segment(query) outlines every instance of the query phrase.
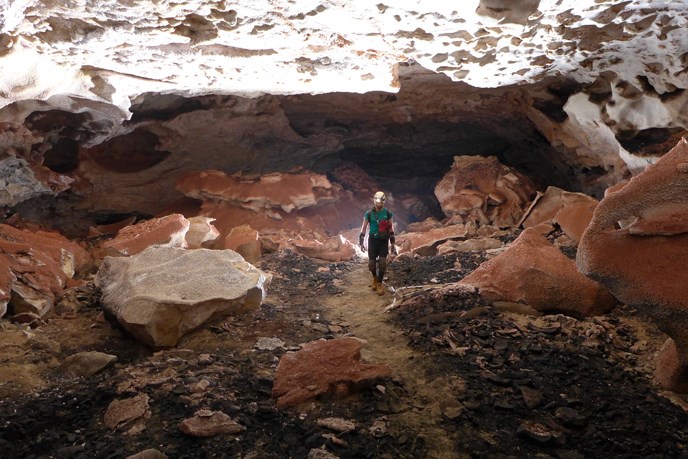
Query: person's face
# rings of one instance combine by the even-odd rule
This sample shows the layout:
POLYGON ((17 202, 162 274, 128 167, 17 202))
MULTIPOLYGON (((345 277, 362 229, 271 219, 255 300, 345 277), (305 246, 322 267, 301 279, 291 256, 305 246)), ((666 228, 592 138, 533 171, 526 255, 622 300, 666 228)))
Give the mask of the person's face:
POLYGON ((383 201, 378 199, 374 199, 374 204, 377 210, 382 208, 384 203, 383 201))

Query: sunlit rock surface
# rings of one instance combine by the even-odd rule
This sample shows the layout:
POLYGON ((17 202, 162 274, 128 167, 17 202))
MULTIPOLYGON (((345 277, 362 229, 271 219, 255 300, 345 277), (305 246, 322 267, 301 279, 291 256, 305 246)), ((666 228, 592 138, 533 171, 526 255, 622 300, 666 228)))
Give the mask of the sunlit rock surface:
POLYGON ((172 214, 164 217, 153 219, 127 226, 119 230, 115 238, 104 243, 102 247, 106 254, 112 256, 127 256, 136 254, 151 246, 158 246, 188 248, 186 236, 191 224, 182 214, 172 214))
POLYGON ((103 224, 100 215, 133 212, 157 216, 183 196, 170 190, 183 174, 211 169, 246 174, 287 171, 299 165, 323 174, 327 170, 346 187, 416 192, 435 185, 457 155, 499 156, 500 162, 540 178, 548 185, 600 196, 605 188, 642 171, 672 146, 688 127, 685 108, 688 83, 683 45, 688 37, 688 5, 681 2, 576 0, 507 2, 500 0, 466 0, 459 5, 408 0, 390 3, 293 1, 175 2, 134 3, 122 0, 61 2, 4 2, 0 25, 0 70, 0 98, 0 160, 6 173, 0 173, 0 203, 34 219, 55 208, 54 225, 103 224), (357 165, 374 177, 367 185, 355 180, 357 165))

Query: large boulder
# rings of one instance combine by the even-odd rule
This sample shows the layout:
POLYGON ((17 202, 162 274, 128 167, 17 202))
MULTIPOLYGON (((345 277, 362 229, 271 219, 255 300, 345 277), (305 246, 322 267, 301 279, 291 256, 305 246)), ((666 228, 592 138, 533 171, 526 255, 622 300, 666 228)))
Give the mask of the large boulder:
POLYGON ((484 298, 494 301, 504 301, 526 304, 539 312, 548 313, 561 313, 575 317, 582 317, 598 315, 609 311, 615 306, 615 300, 604 287, 580 274, 576 269, 575 263, 553 245, 533 227, 525 230, 504 252, 482 264, 470 274, 462 279, 458 284, 477 288, 484 298))
POLYGON ((460 216, 464 223, 472 222, 482 225, 491 224, 502 228, 514 226, 519 222, 527 206, 535 192, 535 187, 526 176, 500 163, 496 157, 466 156, 456 156, 451 169, 438 183, 435 188, 435 194, 444 213, 451 217, 460 216))
POLYGON ((214 318, 257 308, 263 300, 268 279, 267 275, 248 263, 235 251, 202 249, 190 250, 167 247, 151 247, 131 257, 105 257, 95 278, 96 285, 102 289, 102 302, 105 310, 115 316, 125 329, 145 344, 155 348, 174 346, 183 335, 214 318))
POLYGON ((606 195, 599 203, 579 245, 577 260, 579 270, 591 278, 602 282, 622 302, 641 309, 656 321, 659 327, 674 339, 677 359, 661 359, 657 362, 674 362, 674 371, 665 369, 664 374, 674 374, 672 378, 664 377, 665 387, 679 391, 688 391, 688 286, 688 270, 686 266, 688 254, 688 143, 684 138, 655 164, 633 178, 624 186, 606 195))

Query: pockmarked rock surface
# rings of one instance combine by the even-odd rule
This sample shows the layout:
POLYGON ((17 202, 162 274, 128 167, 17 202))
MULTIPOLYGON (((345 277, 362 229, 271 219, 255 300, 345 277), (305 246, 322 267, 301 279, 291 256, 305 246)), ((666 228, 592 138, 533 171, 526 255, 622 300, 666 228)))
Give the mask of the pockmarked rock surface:
POLYGON ((482 264, 458 283, 460 285, 476 287, 481 295, 490 300, 523 303, 540 312, 553 313, 561 313, 577 317, 587 317, 606 313, 615 306, 617 300, 601 285, 577 272, 575 263, 537 232, 536 228, 530 228, 523 231, 519 236, 504 252, 482 264))
POLYGON ((673 359, 674 370, 665 369, 664 373, 674 373, 673 378, 665 378, 665 382, 671 381, 672 390, 688 391, 688 298, 687 294, 688 272, 685 267, 688 253, 688 142, 682 140, 653 166, 632 179, 626 185, 604 197, 596 209, 592 220, 582 238, 577 257, 578 268, 586 275, 604 284, 621 301, 640 309, 657 321, 658 326, 675 341, 677 359, 673 359))
POLYGON ((464 223, 472 222, 481 226, 490 224, 500 227, 514 226, 520 219, 535 192, 534 186, 526 176, 500 163, 496 157, 466 156, 456 156, 451 169, 436 185, 435 194, 444 213, 449 217, 460 216, 464 223))
POLYGON ((102 302, 106 311, 114 315, 124 328, 142 342, 154 348, 175 346, 180 337, 211 319, 220 316, 256 309, 262 302, 269 279, 267 275, 247 262, 235 251, 202 249, 191 250, 163 247, 151 247, 132 257, 105 257, 94 281, 102 290, 102 302))
POLYGON ((285 408, 305 402, 326 394, 336 397, 342 397, 350 394, 362 385, 370 385, 380 378, 391 376, 391 369, 385 365, 365 364, 360 361, 363 342, 354 338, 346 337, 329 340, 319 340, 305 344, 300 351, 288 353, 281 358, 276 370, 272 392, 279 408, 285 408))

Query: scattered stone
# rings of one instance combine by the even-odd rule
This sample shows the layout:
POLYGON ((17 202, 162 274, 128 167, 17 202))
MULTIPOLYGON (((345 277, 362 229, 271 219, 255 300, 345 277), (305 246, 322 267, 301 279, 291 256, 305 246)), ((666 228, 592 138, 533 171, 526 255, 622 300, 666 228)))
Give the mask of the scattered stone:
POLYGON ((560 445, 564 443, 564 437, 563 433, 554 431, 539 423, 528 421, 524 421, 518 426, 517 433, 518 437, 536 443, 549 446, 560 445))
POLYGON ((225 434, 235 434, 243 432, 247 428, 234 421, 226 414, 219 411, 199 410, 194 417, 186 419, 180 424, 180 428, 185 434, 197 437, 208 437, 225 434))
POLYGON ((149 409, 149 396, 144 393, 127 399, 119 400, 114 400, 108 407, 104 417, 105 425, 111 429, 119 429, 132 421, 144 417, 149 409))
POLYGON ((316 449, 311 449, 307 455, 307 459, 339 459, 339 457, 323 449, 318 448, 316 449))
POLYGON ((259 337, 255 346, 259 350, 273 351, 280 348, 285 348, 285 343, 281 339, 273 337, 272 338, 266 337, 259 337))
POLYGON ((126 459, 166 459, 169 457, 164 454, 156 449, 147 449, 133 455, 127 457, 126 459))
POLYGON ((538 391, 527 386, 520 386, 521 394, 525 404, 528 409, 533 410, 541 404, 543 400, 543 395, 538 391))
POLYGON ((566 427, 579 429, 584 428, 587 424, 587 418, 574 409, 567 407, 560 407, 556 409, 554 414, 556 419, 560 422, 566 427))
POLYGON ((318 419, 316 423, 319 426, 327 428, 334 431, 342 433, 346 432, 350 432, 356 430, 354 422, 340 418, 326 418, 322 419, 318 419))
POLYGON ((108 366, 117 360, 117 356, 100 352, 92 351, 88 352, 83 352, 72 355, 65 359, 60 366, 61 371, 79 376, 92 376, 108 366))

